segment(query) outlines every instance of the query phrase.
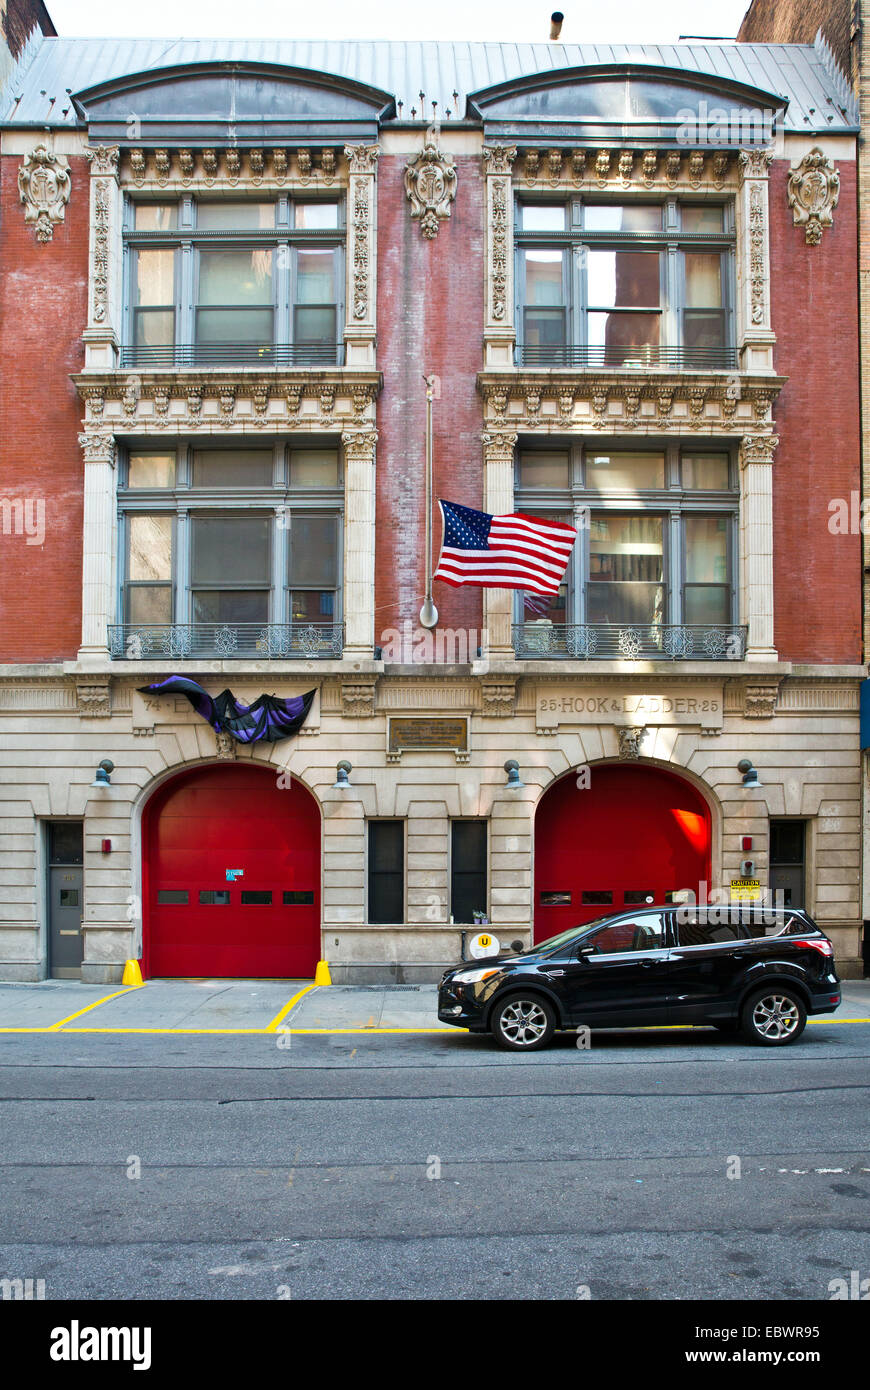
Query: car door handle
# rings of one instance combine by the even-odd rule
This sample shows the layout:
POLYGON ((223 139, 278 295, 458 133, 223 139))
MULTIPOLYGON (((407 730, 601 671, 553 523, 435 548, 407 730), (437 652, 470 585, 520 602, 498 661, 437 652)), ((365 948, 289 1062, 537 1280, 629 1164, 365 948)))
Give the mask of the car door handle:
POLYGON ((654 960, 645 960, 640 963, 643 968, 651 968, 669 963, 667 958, 659 958, 654 960))

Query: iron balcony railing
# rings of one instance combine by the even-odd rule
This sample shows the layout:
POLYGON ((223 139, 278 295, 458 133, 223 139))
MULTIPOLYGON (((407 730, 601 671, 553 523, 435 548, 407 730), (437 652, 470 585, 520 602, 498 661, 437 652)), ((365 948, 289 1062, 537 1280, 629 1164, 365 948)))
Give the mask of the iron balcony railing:
POLYGON ((552 624, 545 619, 526 621, 513 627, 513 645, 516 656, 521 659, 552 658, 594 660, 741 660, 745 657, 747 642, 747 627, 734 625, 595 624, 589 625, 552 624))
POLYGON ((194 367, 229 366, 291 367, 296 366, 344 366, 344 343, 298 342, 293 344, 271 345, 243 344, 199 345, 126 346, 121 349, 120 364, 122 368, 162 368, 177 369, 194 367))
POLYGON ((341 659, 343 652, 344 624, 293 623, 283 624, 241 623, 237 624, 194 623, 165 625, 121 624, 108 626, 109 653, 112 659, 143 660, 166 657, 182 660, 193 658, 318 659, 341 659))
POLYGON ((647 345, 642 347, 608 346, 580 346, 563 344, 545 346, 523 345, 517 346, 517 364, 524 367, 591 369, 634 369, 667 368, 679 370, 731 371, 737 369, 737 353, 733 347, 668 347, 647 345))

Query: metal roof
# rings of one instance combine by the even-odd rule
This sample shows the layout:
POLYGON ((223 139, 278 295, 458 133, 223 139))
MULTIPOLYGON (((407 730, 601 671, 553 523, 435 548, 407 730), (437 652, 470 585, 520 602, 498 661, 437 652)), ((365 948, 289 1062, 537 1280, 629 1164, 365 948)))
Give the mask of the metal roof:
POLYGON ((401 118, 409 121, 414 107, 420 120, 420 91, 425 94, 425 118, 431 120, 434 100, 439 119, 464 117, 467 94, 522 76, 596 64, 638 63, 742 83, 789 98, 784 129, 812 132, 854 130, 858 125, 857 108, 850 88, 826 45, 724 44, 622 45, 512 44, 451 42, 335 41, 85 38, 39 37, 30 42, 0 95, 0 125, 76 126, 78 120, 69 95, 110 79, 170 66, 222 62, 252 62, 308 69, 351 78, 392 93, 403 106, 401 118))

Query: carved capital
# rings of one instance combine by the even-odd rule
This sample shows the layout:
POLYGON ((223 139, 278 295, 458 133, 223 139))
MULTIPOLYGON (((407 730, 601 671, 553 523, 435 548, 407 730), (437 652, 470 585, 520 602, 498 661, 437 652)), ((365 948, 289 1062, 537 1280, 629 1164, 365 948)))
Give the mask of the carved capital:
POLYGON ((351 175, 369 174, 373 176, 376 172, 380 148, 378 144, 372 145, 355 144, 345 146, 345 155, 349 162, 349 170, 351 175))
POLYGON ((779 442, 779 436, 771 434, 769 435, 748 435, 743 438, 740 443, 739 459, 741 468, 751 464, 773 464, 775 452, 779 442))
POLYGON ((111 713, 111 705, 110 682, 108 678, 101 680, 90 677, 85 680, 76 680, 76 708, 80 717, 109 717, 111 713))
POLYGON ((744 706, 743 713, 745 718, 772 718, 775 713, 779 687, 779 681, 767 681, 755 683, 747 683, 744 687, 744 706))
POLYGON ((437 142, 437 127, 433 125, 427 130, 422 151, 406 165, 404 180, 406 194, 411 204, 411 219, 419 220, 422 236, 430 241, 437 235, 441 221, 450 217, 452 200, 456 197, 457 177, 453 158, 441 152, 437 142))
POLYGON ((482 678, 481 683, 482 707, 481 712, 484 717, 506 718, 513 716, 516 693, 516 681, 508 678, 482 678))
POLYGON ((42 243, 52 240, 54 226, 65 219, 65 205, 69 202, 71 187, 68 161, 65 156, 52 153, 43 144, 26 156, 18 173, 19 197, 25 208, 25 223, 34 225, 36 240, 42 243))
POLYGON ((773 159, 773 150, 768 148, 754 148, 747 150, 740 150, 738 157, 739 179, 741 184, 747 180, 768 179, 770 165, 773 159))
POLYGON ((805 227, 805 240, 808 245, 819 245, 823 229, 833 225, 833 210, 839 201, 840 177, 835 165, 818 147, 814 147, 797 165, 791 167, 788 183, 788 202, 793 211, 794 225, 805 227))
POLYGON ((117 176, 119 164, 120 150, 118 146, 85 147, 85 155, 90 165, 90 171, 92 175, 109 176, 117 176))
POLYGON ((485 432, 481 436, 486 461, 502 459, 512 459, 518 436, 513 432, 485 432))
POLYGON ((501 146, 483 146, 484 173, 492 175, 510 175, 512 166, 517 156, 517 146, 501 146))
POLYGON ((341 688, 342 711, 347 716, 358 718, 373 717, 375 712, 375 695, 377 678, 367 681, 343 682, 341 688))
POLYGON ((84 453, 85 463, 107 463, 114 467, 115 449, 115 440, 111 434, 103 434, 91 432, 85 432, 78 435, 78 442, 84 453))
POLYGON ((346 457, 360 459, 365 461, 374 462, 375 448, 378 438, 378 431, 371 429, 359 429, 343 431, 341 438, 346 457))

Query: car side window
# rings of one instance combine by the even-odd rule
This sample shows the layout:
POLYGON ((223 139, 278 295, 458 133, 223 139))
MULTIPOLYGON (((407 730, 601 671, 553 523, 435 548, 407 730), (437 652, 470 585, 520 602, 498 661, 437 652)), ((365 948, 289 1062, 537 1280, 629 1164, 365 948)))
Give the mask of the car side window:
POLYGON ((745 939, 738 920, 727 913, 712 911, 708 914, 692 913, 685 918, 677 913, 677 938, 680 946, 700 946, 745 939))
POLYGON ((635 919, 623 920, 601 929, 585 942, 596 947, 596 953, 610 954, 658 949, 665 945, 662 917, 657 914, 645 914, 635 919))

